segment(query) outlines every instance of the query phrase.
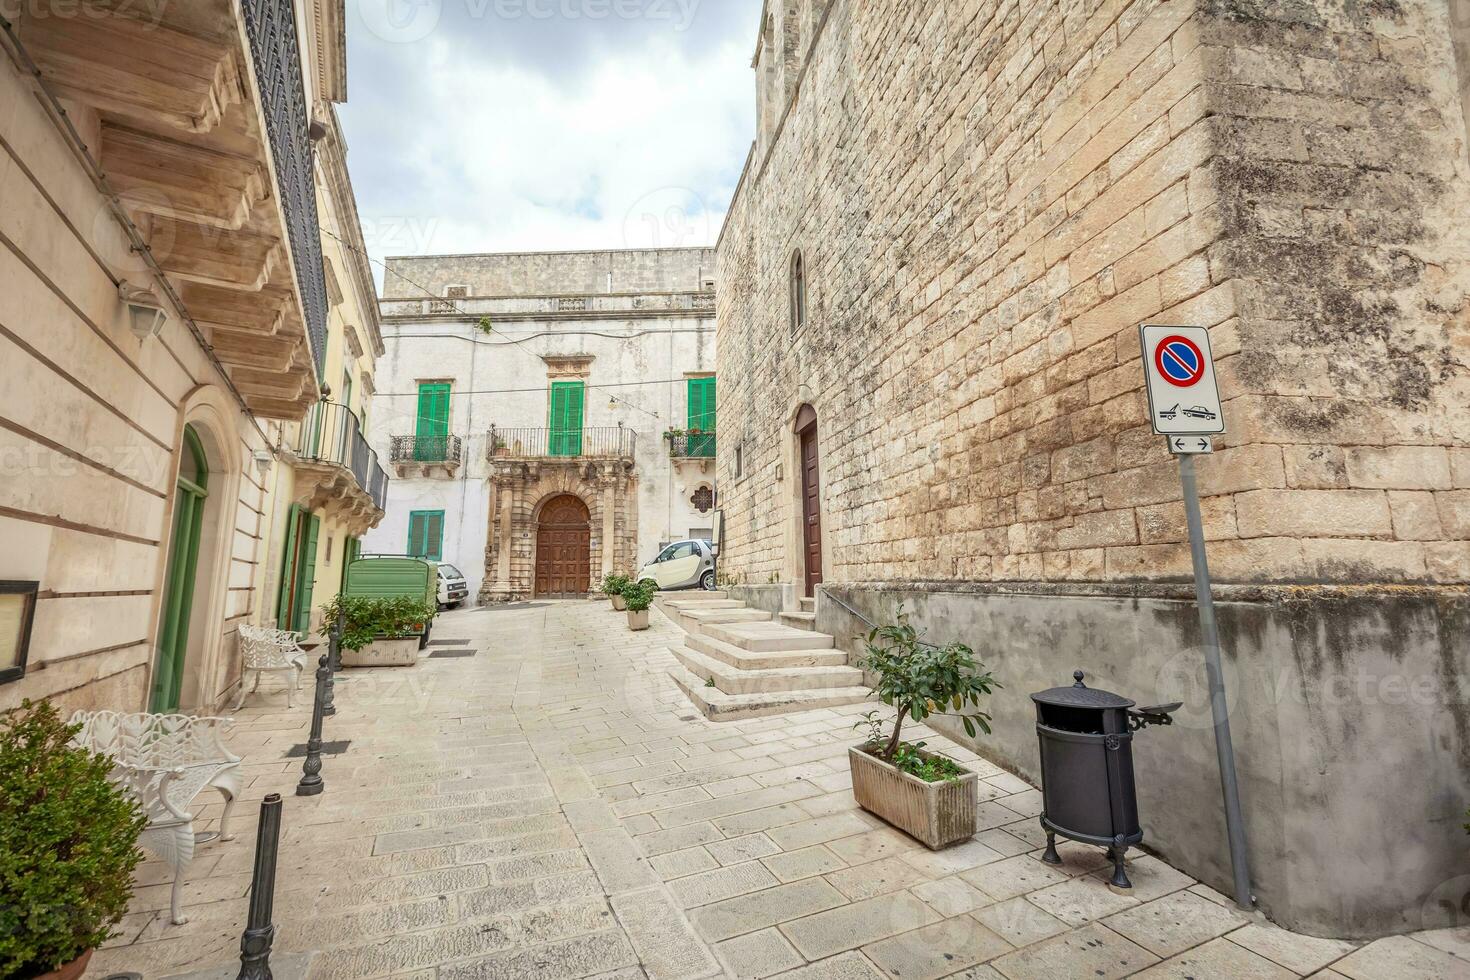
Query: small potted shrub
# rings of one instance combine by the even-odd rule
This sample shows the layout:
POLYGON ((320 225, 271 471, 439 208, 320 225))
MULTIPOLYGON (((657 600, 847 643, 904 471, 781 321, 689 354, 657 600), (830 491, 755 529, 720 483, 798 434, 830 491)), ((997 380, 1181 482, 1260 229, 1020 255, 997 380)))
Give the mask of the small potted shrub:
POLYGON ((437 613, 436 606, 414 596, 367 597, 363 596, 338 596, 324 611, 323 623, 332 623, 341 615, 343 623, 341 644, 343 665, 350 667, 413 666, 417 661, 421 632, 437 613))
POLYGON ((649 629, 649 610, 658 588, 650 583, 639 583, 631 582, 623 588, 621 593, 626 603, 629 628, 635 632, 649 629))
POLYGON ((968 838, 975 833, 978 776, 948 758, 926 750, 923 742, 909 743, 900 740, 905 717, 921 723, 933 714, 949 713, 960 718, 971 738, 979 730, 990 733, 989 715, 979 709, 981 698, 1000 686, 976 659, 970 647, 958 643, 940 647, 925 643, 900 606, 896 624, 877 627, 867 635, 867 653, 857 666, 878 675, 877 694, 882 701, 895 709, 891 732, 884 733, 885 722, 875 710, 854 727, 868 727, 869 739, 848 751, 854 794, 858 804, 935 850, 968 838))
POLYGON ((603 593, 609 597, 613 610, 622 611, 626 609, 626 602, 621 590, 632 582, 628 576, 617 573, 611 573, 605 576, 602 588, 603 593))
POLYGON ((0 976, 22 980, 71 980, 82 975, 94 950, 106 942, 127 910, 134 870, 143 858, 136 844, 147 819, 134 799, 110 781, 111 760, 70 744, 80 727, 64 724, 50 702, 27 702, 0 715, 0 976))

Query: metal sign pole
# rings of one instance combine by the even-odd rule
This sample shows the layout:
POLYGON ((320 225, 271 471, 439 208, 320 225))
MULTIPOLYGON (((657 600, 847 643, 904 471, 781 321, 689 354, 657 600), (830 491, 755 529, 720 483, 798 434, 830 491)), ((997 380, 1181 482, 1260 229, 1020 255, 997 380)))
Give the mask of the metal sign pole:
POLYGON ((1253 909, 1246 839, 1222 669, 1219 636, 1215 614, 1193 455, 1181 453, 1178 457, 1193 563, 1197 598, 1219 770, 1224 801, 1236 903, 1242 909, 1253 909))

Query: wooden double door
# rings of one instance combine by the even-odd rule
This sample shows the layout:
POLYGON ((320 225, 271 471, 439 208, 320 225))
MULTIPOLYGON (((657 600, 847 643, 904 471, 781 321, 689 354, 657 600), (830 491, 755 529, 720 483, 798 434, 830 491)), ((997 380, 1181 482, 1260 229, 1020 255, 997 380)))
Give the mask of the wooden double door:
POLYGON ((543 508, 537 526, 535 594, 542 597, 585 596, 590 590, 590 514, 585 504, 576 496, 564 495, 550 500, 543 508))
POLYGON ((810 406, 804 406, 798 416, 796 425, 800 456, 801 484, 801 539, 803 555, 804 593, 808 598, 814 596, 816 587, 822 582, 823 548, 820 508, 820 468, 816 413, 810 406))

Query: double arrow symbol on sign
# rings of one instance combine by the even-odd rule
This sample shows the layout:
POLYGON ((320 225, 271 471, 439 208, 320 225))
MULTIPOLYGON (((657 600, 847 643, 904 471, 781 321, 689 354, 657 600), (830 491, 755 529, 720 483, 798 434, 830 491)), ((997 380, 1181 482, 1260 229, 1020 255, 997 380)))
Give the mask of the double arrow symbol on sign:
MULTIPOLYGON (((1182 452, 1187 450, 1187 441, 1183 438, 1176 438, 1174 441, 1174 448, 1182 452)), ((1197 440, 1197 451, 1204 451, 1210 447, 1210 442, 1206 439, 1201 438, 1197 440)))

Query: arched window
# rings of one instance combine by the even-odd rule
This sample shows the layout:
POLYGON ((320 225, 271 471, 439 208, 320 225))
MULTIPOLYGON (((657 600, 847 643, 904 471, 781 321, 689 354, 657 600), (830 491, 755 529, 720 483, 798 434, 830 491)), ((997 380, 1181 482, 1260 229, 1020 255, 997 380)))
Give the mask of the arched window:
POLYGON ((795 334, 805 326, 807 317, 807 289, 803 254, 799 249, 793 253, 790 270, 791 333, 795 334))

